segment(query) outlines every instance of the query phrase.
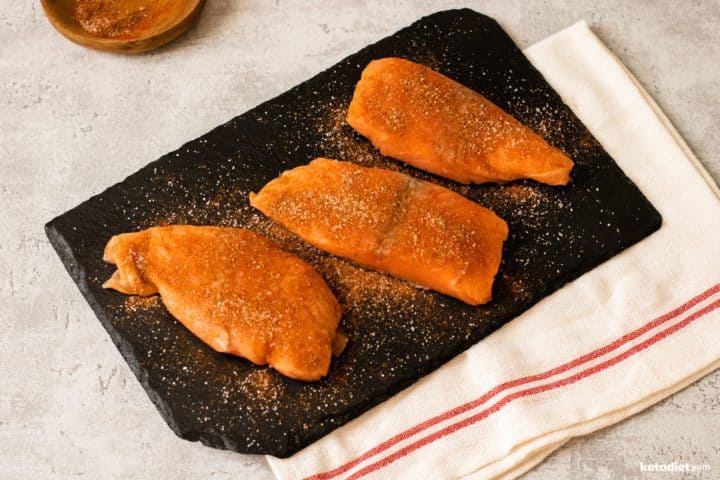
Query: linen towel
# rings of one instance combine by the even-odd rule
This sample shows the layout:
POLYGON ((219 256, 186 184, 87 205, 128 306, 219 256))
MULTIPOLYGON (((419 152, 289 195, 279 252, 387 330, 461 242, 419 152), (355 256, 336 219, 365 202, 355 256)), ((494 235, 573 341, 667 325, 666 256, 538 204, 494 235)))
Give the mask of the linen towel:
POLYGON ((287 459, 267 458, 276 476, 282 480, 367 479, 458 479, 515 478, 530 469, 569 439, 611 425, 667 397, 720 366, 720 191, 654 102, 617 59, 582 21, 526 49, 525 54, 631 179, 663 215, 662 229, 539 302, 531 309, 417 383, 287 459))

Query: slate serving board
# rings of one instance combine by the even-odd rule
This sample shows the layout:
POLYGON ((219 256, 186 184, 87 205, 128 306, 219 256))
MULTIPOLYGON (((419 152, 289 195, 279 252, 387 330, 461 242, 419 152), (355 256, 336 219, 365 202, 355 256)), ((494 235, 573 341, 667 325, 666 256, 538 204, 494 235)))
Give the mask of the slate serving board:
POLYGON ((583 126, 493 19, 467 9, 436 13, 351 56, 319 75, 171 152, 121 182, 48 223, 45 230, 59 257, 168 424, 182 438, 240 452, 287 456, 372 407, 471 346, 555 290, 660 228, 661 216, 583 126), (102 262, 103 247, 112 235, 172 223, 238 225, 264 233, 313 264, 324 276, 345 307, 342 325, 351 340, 345 352, 332 364, 328 378, 316 383, 297 382, 238 358, 216 353, 204 345, 169 315, 158 298, 138 299, 100 288, 115 268, 102 262), (455 300, 364 269, 313 249, 248 206, 247 196, 286 169, 306 163, 318 155, 396 169, 440 183, 494 210, 509 223, 510 232, 491 304, 472 308, 455 300), (423 63, 480 92, 570 155, 576 162, 571 185, 553 188, 524 180, 504 185, 460 186, 383 157, 342 121, 360 72, 371 59, 395 55, 423 63))

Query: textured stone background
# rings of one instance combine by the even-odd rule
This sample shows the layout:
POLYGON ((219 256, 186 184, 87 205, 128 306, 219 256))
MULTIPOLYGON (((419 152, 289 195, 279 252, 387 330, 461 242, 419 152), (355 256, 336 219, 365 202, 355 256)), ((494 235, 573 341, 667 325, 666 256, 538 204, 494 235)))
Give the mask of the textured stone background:
MULTIPOLYGON (((474 1, 210 0, 197 28, 177 42, 148 56, 124 57, 87 51, 62 39, 47 23, 37 0, 0 0, 0 26, 0 286, 0 476, 6 479, 79 478, 269 479, 272 475, 262 458, 217 451, 177 439, 161 419, 58 261, 44 237, 42 226, 48 220, 121 179, 158 156, 301 81, 364 46, 427 14, 445 8, 468 6, 497 18, 522 48, 584 17, 654 96, 716 180, 720 180, 720 4, 716 0, 552 1, 532 0, 474 1)), ((714 373, 671 398, 617 426, 569 443, 526 477, 531 479, 662 478, 662 474, 640 473, 639 462, 670 462, 711 463, 715 469, 703 478, 720 478, 720 372, 714 373)))

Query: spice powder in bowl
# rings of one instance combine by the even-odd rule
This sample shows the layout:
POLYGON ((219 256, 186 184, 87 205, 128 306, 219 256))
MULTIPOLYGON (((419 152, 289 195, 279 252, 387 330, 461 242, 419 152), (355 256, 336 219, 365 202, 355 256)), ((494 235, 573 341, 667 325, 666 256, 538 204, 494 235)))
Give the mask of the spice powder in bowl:
POLYGON ((88 32, 98 37, 113 39, 130 39, 143 37, 150 33, 162 30, 176 19, 173 13, 182 4, 182 0, 78 0, 75 7, 74 16, 79 25, 88 32))

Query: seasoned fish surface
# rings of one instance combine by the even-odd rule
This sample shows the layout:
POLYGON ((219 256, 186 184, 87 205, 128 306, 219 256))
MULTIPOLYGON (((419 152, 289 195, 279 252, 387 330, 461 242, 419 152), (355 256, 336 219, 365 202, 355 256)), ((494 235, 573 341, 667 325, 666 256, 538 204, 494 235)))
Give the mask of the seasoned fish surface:
POLYGON ((352 127, 371 141, 383 154, 400 160, 423 170, 463 183, 505 182, 518 179, 531 179, 552 185, 565 185, 570 179, 570 172, 574 164, 570 158, 480 94, 443 75, 417 63, 398 58, 386 58, 373 61, 366 67, 356 87, 346 120, 352 127))
POLYGON ((509 233, 506 223, 489 210, 445 188, 400 173, 378 168, 364 168, 348 162, 319 158, 306 165, 285 172, 250 197, 252 205, 302 238, 318 248, 454 297, 474 306, 491 300, 492 284, 501 260, 503 242, 509 233))
POLYGON ((105 249, 104 259, 119 268, 103 286, 131 295, 151 295, 159 292, 168 311, 193 333, 215 350, 243 357, 259 365, 268 364, 286 376, 301 380, 316 380, 327 374, 341 312, 339 304, 321 276, 307 264, 264 237, 245 229, 179 225, 153 228, 139 232, 117 235, 111 238, 105 249))

